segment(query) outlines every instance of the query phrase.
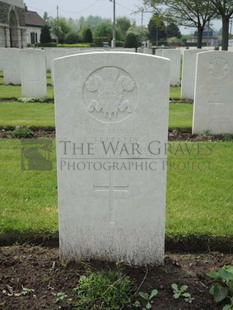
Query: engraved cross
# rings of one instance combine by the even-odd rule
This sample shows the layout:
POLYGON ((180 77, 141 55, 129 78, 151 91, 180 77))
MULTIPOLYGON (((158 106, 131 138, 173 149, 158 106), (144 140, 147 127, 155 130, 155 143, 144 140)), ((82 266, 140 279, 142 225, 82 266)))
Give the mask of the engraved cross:
POLYGON ((109 222, 110 224, 114 224, 114 192, 129 192, 129 185, 127 186, 114 186, 113 183, 113 177, 111 172, 110 171, 109 178, 109 185, 94 185, 94 190, 97 191, 105 192, 109 192, 109 222))
POLYGON ((214 110, 213 117, 215 119, 219 117, 219 112, 222 108, 223 104, 222 103, 219 99, 218 97, 218 93, 216 92, 214 92, 213 97, 213 99, 209 99, 208 102, 210 107, 213 107, 214 110))

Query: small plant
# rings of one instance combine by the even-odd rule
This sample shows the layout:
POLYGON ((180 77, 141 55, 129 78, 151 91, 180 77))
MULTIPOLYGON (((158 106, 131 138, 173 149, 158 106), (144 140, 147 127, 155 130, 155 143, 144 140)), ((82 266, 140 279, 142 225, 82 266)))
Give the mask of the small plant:
POLYGON ((233 310, 233 266, 231 265, 227 265, 220 268, 215 272, 211 272, 207 274, 210 278, 212 278, 216 282, 210 289, 210 293, 213 297, 215 302, 218 303, 224 301, 228 301, 229 303, 225 305, 222 309, 223 310, 233 310))
POLYGON ((56 297, 56 303, 60 302, 64 302, 64 300, 68 297, 66 293, 62 292, 60 292, 56 294, 57 299, 56 297))
POLYGON ((78 286, 73 289, 75 293, 75 301, 72 302, 72 306, 78 309, 93 310, 105 310, 122 309, 123 307, 131 304, 131 298, 130 300, 132 286, 132 282, 129 277, 125 276, 120 272, 92 272, 85 276, 81 276, 79 282, 78 286))
POLYGON ((233 139, 233 135, 229 133, 225 133, 223 136, 223 141, 232 141, 233 139))
POLYGON ((34 293, 34 289, 27 288, 22 286, 21 296, 22 294, 23 296, 30 295, 33 291, 34 293))
POLYGON ((33 131, 31 129, 18 126, 17 125, 16 129, 11 132, 12 137, 15 138, 28 138, 33 136, 33 131))
POLYGON ((212 132, 210 130, 206 130, 202 132, 202 135, 205 136, 212 136, 212 132))
POLYGON ((137 300, 134 304, 135 307, 139 307, 143 310, 151 309, 152 307, 153 301, 154 303, 153 298, 157 296, 158 292, 158 290, 157 289, 153 289, 150 294, 145 292, 139 292, 139 296, 144 300, 146 301, 146 303, 145 307, 141 308, 141 303, 138 301, 137 300))
POLYGON ((187 285, 183 285, 179 288, 177 284, 176 285, 175 283, 171 285, 171 287, 173 291, 173 296, 175 299, 184 298, 185 302, 190 303, 192 303, 194 299, 195 298, 192 298, 190 293, 186 290, 188 290, 188 286, 187 285))

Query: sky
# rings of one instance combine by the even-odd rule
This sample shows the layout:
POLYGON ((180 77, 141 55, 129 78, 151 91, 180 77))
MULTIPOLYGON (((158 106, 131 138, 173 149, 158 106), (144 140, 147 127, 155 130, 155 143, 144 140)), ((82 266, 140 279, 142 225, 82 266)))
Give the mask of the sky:
MULTIPOLYGON (((24 0, 24 1, 30 11, 36 11, 42 18, 45 11, 49 16, 56 17, 57 13, 57 5, 59 9, 59 16, 66 17, 79 18, 82 16, 87 17, 90 15, 99 16, 107 18, 112 19, 113 15, 113 4, 112 0, 48 0, 44 1, 38 0, 24 0)), ((135 14, 134 13, 139 10, 142 6, 143 0, 115 0, 116 4, 116 17, 121 16, 126 16, 130 18, 135 20, 137 25, 140 26, 142 22, 142 16, 140 12, 135 14)), ((147 27, 152 14, 149 12, 144 12, 143 17, 143 25, 147 27)), ((194 32, 196 30, 193 28, 188 28, 180 27, 182 34, 189 34, 194 32)), ((213 22, 214 29, 218 30, 221 26, 221 22, 213 22)))
MULTIPOLYGON (((82 16, 86 17, 90 15, 99 16, 108 18, 112 19, 113 15, 113 3, 109 0, 49 0, 45 1, 37 0, 24 0, 29 10, 36 11, 39 15, 43 17, 44 11, 48 12, 49 16, 55 17, 57 13, 57 4, 59 8, 59 15, 65 17, 78 18, 82 16)), ((133 14, 136 11, 142 6, 142 0, 116 0, 116 16, 126 16, 132 19, 136 20, 136 25, 141 25, 141 13, 133 14)), ((143 25, 147 26, 151 16, 151 13, 146 13, 146 11, 143 15, 143 25)))

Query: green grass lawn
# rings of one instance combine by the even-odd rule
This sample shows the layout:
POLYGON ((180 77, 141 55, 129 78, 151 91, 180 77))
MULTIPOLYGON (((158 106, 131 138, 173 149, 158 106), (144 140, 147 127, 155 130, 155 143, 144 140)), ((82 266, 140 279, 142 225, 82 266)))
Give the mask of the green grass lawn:
POLYGON ((193 105, 189 104, 184 104, 180 103, 174 104, 175 103, 170 103, 169 108, 169 129, 187 129, 191 130, 192 126, 193 109, 193 105))
POLYGON ((180 98, 181 87, 179 86, 180 87, 175 87, 171 86, 170 89, 170 99, 173 100, 179 100, 180 98))
MULTIPOLYGON (((22 97, 21 92, 21 86, 19 85, 4 85, 3 82, 3 73, 4 72, 0 71, 0 100, 3 99, 21 98, 22 97)), ((48 83, 47 90, 47 95, 49 99, 52 99, 54 97, 53 88, 51 85, 51 73, 49 72, 47 72, 47 85, 48 83)))
POLYGON ((39 127, 46 128, 55 126, 54 109, 54 104, 48 103, 32 103, 10 102, 0 102, 0 127, 17 126, 15 125, 34 127, 39 127))
MULTIPOLYGON (((37 127, 39 126, 43 128, 51 127, 55 127, 54 112, 54 104, 48 103, 38 103, 4 102, 0 102, 0 127, 16 126, 16 125, 32 127, 37 127)), ((187 128, 191 130, 192 124, 192 112, 193 106, 189 104, 175 104, 171 103, 170 106, 169 129, 181 128, 182 129, 187 128)))
MULTIPOLYGON (((185 143, 172 142, 168 163, 166 230, 167 237, 180 235, 187 236, 191 235, 198 236, 202 235, 217 236, 233 236, 233 193, 232 189, 233 169, 232 155, 233 151, 233 143, 227 142, 209 143, 207 148, 205 142, 185 143), (189 162, 193 169, 183 168, 184 164, 189 162), (198 144, 204 155, 197 155, 198 144), (187 148, 193 146, 192 154, 188 155, 187 148), (211 154, 207 156, 209 149, 211 149, 211 154)), ((29 232, 50 234, 58 230, 57 200, 55 154, 55 142, 53 142, 53 170, 48 172, 32 171, 21 171, 20 140, 13 140, 0 139, 0 160, 1 164, 0 185, 1 200, 0 207, 0 234, 11 232, 29 232)))
MULTIPOLYGON (((3 73, 4 72, 0 71, 0 100, 3 99, 7 99, 18 98, 22 97, 21 94, 21 86, 9 85, 4 85, 3 82, 3 73)), ((180 99, 180 97, 181 87, 170 87, 170 98, 171 100, 175 100, 180 99)), ((48 87, 47 88, 48 98, 52 99, 54 95, 53 91, 53 87, 51 86, 52 82, 51 77, 51 72, 47 72, 46 77, 47 75, 47 83, 48 87)))

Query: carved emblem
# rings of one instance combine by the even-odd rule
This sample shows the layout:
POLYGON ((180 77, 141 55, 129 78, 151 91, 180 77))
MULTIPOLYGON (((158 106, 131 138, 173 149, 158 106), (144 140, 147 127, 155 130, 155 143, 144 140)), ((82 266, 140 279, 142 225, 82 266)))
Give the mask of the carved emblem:
POLYGON ((220 57, 216 57, 212 59, 211 59, 209 63, 209 67, 208 70, 211 76, 212 75, 213 77, 220 78, 225 77, 227 75, 228 71, 228 67, 227 62, 224 58, 220 57))
POLYGON ((133 111, 137 102, 137 89, 135 81, 131 78, 127 72, 119 68, 113 67, 105 67, 97 70, 90 75, 87 79, 84 85, 83 95, 87 110, 93 117, 99 120, 107 122, 115 122, 127 118, 133 111))

